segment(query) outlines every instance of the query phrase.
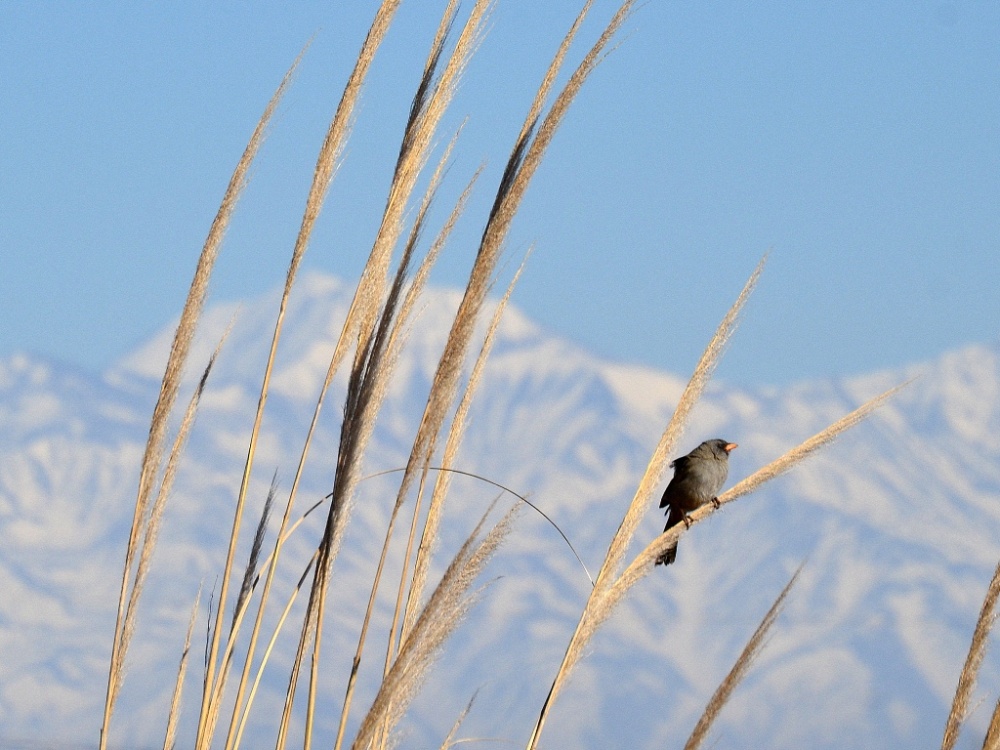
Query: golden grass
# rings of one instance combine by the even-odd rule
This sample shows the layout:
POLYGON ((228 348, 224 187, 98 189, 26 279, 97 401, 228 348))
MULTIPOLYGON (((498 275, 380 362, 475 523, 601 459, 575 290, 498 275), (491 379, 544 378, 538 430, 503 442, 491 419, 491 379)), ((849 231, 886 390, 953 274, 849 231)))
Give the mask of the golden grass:
MULTIPOLYGON (((465 206, 479 171, 463 192, 420 266, 402 303, 400 315, 401 320, 408 319, 425 284, 430 267, 446 241, 465 206)), ((367 633, 375 603, 377 584, 381 577, 388 551, 389 533, 380 556, 365 616, 363 620, 357 648, 347 686, 338 731, 336 746, 341 746, 358 673, 366 641, 367 633)), ((390 348, 396 350, 402 345, 403 325, 394 327, 390 348)), ((390 531, 394 520, 394 515, 390 520, 390 531)))
POLYGON ((258 564, 274 500, 277 493, 277 470, 275 470, 264 504, 251 547, 242 582, 233 611, 233 621, 230 627, 230 641, 237 626, 237 620, 249 596, 258 577, 258 564))
MULTIPOLYGON (((443 514, 444 502, 449 490, 451 474, 464 433, 469 410, 479 384, 504 312, 524 267, 522 263, 496 307, 457 410, 452 422, 437 477, 424 523, 412 577, 407 592, 407 601, 400 640, 404 641, 414 624, 418 606, 426 583, 431 554, 435 545, 443 514)), ((413 531, 404 559, 404 574, 412 541, 413 531)), ((417 517, 415 502, 414 522, 417 517)))
MULTIPOLYGON (((380 227, 368 262, 359 284, 359 297, 374 300, 380 299, 390 262, 390 256, 402 233, 404 214, 417 180, 426 163, 433 138, 442 117, 452 99, 461 73, 476 44, 488 4, 482 0, 476 2, 456 45, 443 70, 439 74, 441 58, 458 9, 456 0, 449 0, 430 50, 402 138, 402 142, 380 227)), ((357 352, 362 350, 372 330, 377 311, 375 304, 361 307, 359 322, 361 334, 357 352)))
MULTIPOLYGON (((480 43, 493 6, 491 0, 475 0, 449 52, 459 9, 457 0, 447 1, 414 95, 378 230, 321 385, 271 553, 258 566, 276 488, 272 485, 240 582, 235 558, 272 371, 294 282, 351 128, 353 114, 368 71, 394 17, 399 0, 384 0, 379 6, 321 146, 279 305, 240 482, 213 626, 210 606, 204 692, 199 711, 195 748, 211 748, 224 703, 231 711, 224 748, 234 750, 241 744, 264 671, 303 587, 308 593, 282 711, 276 722, 276 748, 286 748, 300 675, 309 673, 302 746, 312 747, 321 684, 321 649, 327 615, 327 595, 372 432, 429 273, 464 210, 479 173, 472 177, 418 265, 417 251, 458 137, 457 133, 443 150, 419 200, 413 196, 430 160, 438 130, 469 60, 480 43), (329 506, 316 550, 294 589, 286 594, 271 634, 263 633, 263 623, 284 546, 305 516, 293 521, 295 502, 324 401, 336 374, 346 361, 349 373, 329 506), (247 652, 237 658, 237 640, 254 601, 257 607, 253 625, 243 637, 247 652), (240 672, 235 685, 228 684, 231 664, 240 672), (240 587, 230 604, 230 585, 240 587)), ((483 536, 488 510, 424 601, 453 473, 467 473, 456 466, 470 406, 519 270, 496 309, 468 376, 470 354, 488 293, 493 286, 511 223, 551 140, 584 82, 608 53, 613 40, 634 9, 634 0, 624 1, 563 85, 556 89, 563 64, 592 4, 588 0, 563 38, 532 101, 506 165, 484 225, 466 287, 446 339, 390 512, 342 705, 335 747, 381 748, 392 741, 394 729, 441 648, 475 600, 474 583, 511 528, 518 504, 483 536), (345 734, 385 566, 393 545, 405 547, 378 692, 352 741, 345 734), (396 520, 408 500, 414 503, 407 539, 395 540, 396 520), (451 420, 438 466, 433 466, 449 416, 451 420), (437 471, 425 512, 423 502, 431 471, 437 471)), ((201 382, 180 425, 154 501, 152 492, 161 469, 167 427, 219 244, 271 116, 299 60, 295 62, 269 104, 235 172, 204 247, 175 338, 152 420, 140 475, 134 519, 125 560, 101 736, 103 750, 140 599, 166 500, 206 379, 201 382)), ((686 530, 678 526, 660 535, 626 563, 635 535, 691 413, 709 381, 765 264, 764 256, 709 343, 655 449, 609 547, 526 746, 537 748, 548 714, 591 638, 660 554, 686 530)), ((742 481, 718 498, 723 505, 753 492, 858 423, 899 389, 893 389, 870 401, 742 481)), ((686 747, 696 748, 757 655, 799 573, 794 574, 707 707, 686 747)), ((943 747, 951 748, 965 714, 1000 589, 998 566, 956 696, 943 747)), ((195 614, 192 614, 169 716, 165 747, 173 746, 195 614)), ((442 743, 442 748, 468 741, 454 738, 468 707, 442 743)), ((705 519, 716 509, 708 505, 690 514, 692 524, 705 519)))
MULTIPOLYGON (((379 565, 374 578, 369 604, 347 690, 340 726, 345 724, 364 647, 370 615, 381 580, 387 551, 394 533, 396 519, 414 481, 419 480, 418 495, 422 494, 439 433, 455 396, 468 347, 515 211, 545 150, 567 108, 596 63, 596 58, 624 20, 632 3, 626 3, 612 21, 559 96, 546 118, 538 135, 532 138, 536 121, 566 52, 589 6, 584 9, 565 38, 536 96, 504 173, 461 301, 439 362, 389 521, 379 565)), ((341 747, 342 729, 335 747, 341 747)))
MULTIPOLYGON (((423 488, 423 480, 414 503, 409 535, 407 540, 389 635, 383 672, 383 677, 387 674, 396 655, 396 636, 400 615, 404 616, 403 630, 399 635, 399 640, 404 641, 413 623, 426 579, 430 549, 436 540, 445 498, 449 487, 450 472, 443 471, 438 473, 427 514, 424 520, 420 543, 412 577, 408 577, 409 563, 417 531, 420 525, 423 488)), ((512 281, 505 295, 497 307, 459 406, 452 419, 442 463, 448 469, 453 462, 463 434, 469 406, 478 384, 503 312, 519 276, 520 270, 512 281)), ((425 464, 424 475, 431 469, 425 464)))
POLYGON ((264 652, 263 657, 259 665, 247 699, 246 705, 240 717, 237 731, 231 745, 227 741, 227 745, 235 748, 239 747, 252 705, 263 675, 264 669, 275 646, 278 637, 302 588, 318 558, 318 550, 310 560, 287 601, 264 652))
MULTIPOLYGON (((232 574, 235 549, 239 536, 244 504, 252 470, 259 431, 268 394, 271 374, 288 302, 296 275, 323 203, 350 128, 350 121, 368 71, 398 7, 400 0, 384 0, 377 12, 347 83, 320 150, 305 208, 286 276, 285 286, 277 314, 270 352, 266 364, 237 503, 226 562, 223 572, 217 620, 210 647, 206 679, 207 695, 221 695, 222 675, 218 688, 215 684, 215 673, 229 581, 232 574)), ((207 747, 211 743, 220 704, 207 702, 202 707, 196 746, 207 747)), ((227 738, 227 746, 234 741, 235 719, 242 699, 250 664, 253 660, 256 638, 252 636, 237 692, 234 711, 227 738)), ((274 555, 265 586, 265 592, 269 591, 280 547, 274 555)), ((266 595, 262 595, 255 633, 258 629, 266 603, 266 595)))
MULTIPOLYGON (((460 403, 451 423, 441 467, 438 472, 427 514, 424 520, 420 543, 412 577, 408 576, 408 565, 420 519, 423 479, 431 467, 425 464, 419 492, 414 505, 409 535, 407 540, 389 635, 383 671, 383 680, 387 676, 396 657, 396 642, 399 619, 403 615, 403 626, 399 636, 399 643, 404 643, 415 624, 419 604, 426 581, 430 553, 436 541, 446 496, 450 485, 451 467, 463 435, 469 408, 479 382, 504 311, 523 268, 523 263, 496 308, 460 403)), ((387 726, 379 738, 378 746, 384 746, 388 732, 387 726)))
MULTIPOLYGON (((126 612, 125 623, 123 630, 123 647, 126 651, 133 634, 140 599, 158 538, 162 517, 175 480, 177 468, 196 416, 201 397, 215 361, 229 333, 228 329, 226 334, 216 347, 190 400, 172 446, 156 497, 145 524, 143 539, 139 549, 139 558, 126 612)), ((122 683, 120 675, 115 683, 122 683)))
POLYGON ((472 604, 469 589, 510 530, 519 506, 514 506, 490 531, 480 542, 476 542, 487 516, 483 518, 459 550, 421 612, 408 639, 402 645, 398 657, 383 680, 372 706, 362 722, 352 748, 358 750, 369 748, 386 726, 392 727, 400 718, 406 705, 415 694, 433 658, 457 626, 472 604))
POLYGON ((199 588, 192 610, 179 664, 177 676, 169 710, 164 742, 164 750, 171 750, 175 746, 177 726, 180 714, 180 706, 186 674, 191 641, 200 603, 201 589, 199 588))
MULTIPOLYGON (((248 447, 248 455, 240 488, 237 498, 237 506, 226 563, 223 571, 217 616, 209 651, 206 673, 206 696, 213 693, 217 657, 230 577, 232 573, 235 551, 250 475, 269 385, 271 371, 287 300, 298 264, 304 251, 309 232, 318 212, 318 206, 313 206, 317 190, 317 180, 325 182, 322 189, 324 193, 329 180, 325 161, 331 162, 328 169, 332 175, 333 154, 327 154, 328 150, 333 150, 336 146, 325 143, 321 153, 306 213, 310 221, 303 220, 303 227, 296 242, 296 246, 286 279, 285 289, 277 319, 269 358, 266 366, 256 414, 248 447)), ((208 716, 217 714, 217 710, 206 703, 202 707, 196 744, 201 747, 205 744, 208 716)), ((269 106, 265 117, 269 117, 291 75, 290 71, 269 106)), ((202 288, 202 299, 211 269, 210 265, 206 271, 204 281, 199 281, 198 276, 191 289, 202 288)), ((245 173, 250 163, 246 158, 241 163, 245 173)), ((292 67, 293 72, 298 61, 292 67)), ((262 124, 266 124, 266 120, 262 120, 262 124)), ((263 129, 259 125, 258 132, 263 129)), ((211 732, 207 732, 210 738, 211 732)))
MULTIPOLYGON (((989 635, 996 618, 995 614, 997 602, 1000 597, 1000 564, 998 564, 989 585, 973 635, 969 651, 959 679, 952 705, 946 721, 942 743, 942 750, 952 750, 955 746, 963 723, 968 716, 970 699, 986 649, 989 635)), ((997 719, 994 714, 987 737, 984 743, 984 748, 997 744, 997 736, 995 726, 997 719)))
POLYGON ((284 77, 265 109, 231 178, 202 250, 174 338, 151 423, 142 461, 134 516, 126 550, 115 630, 109 662, 109 675, 99 743, 100 750, 106 750, 109 725, 121 683, 128 646, 125 636, 126 600, 129 591, 130 575, 147 519, 146 515, 153 486, 162 461, 162 452, 169 416, 173 409, 194 334, 207 292, 209 280, 227 227, 239 198, 249 179, 250 167, 264 139, 269 122, 288 85, 303 54, 304 49, 284 77))
MULTIPOLYGON (((706 384, 738 319, 739 312, 754 287, 764 264, 763 258, 705 350, 654 453, 634 498, 608 550, 595 586, 586 604, 543 705, 527 745, 529 749, 536 746, 551 706, 590 640, 634 585, 646 575, 662 552, 675 544, 687 527, 679 525, 664 532, 639 553, 620 574, 614 575, 627 550, 642 510, 649 504, 669 454, 668 448, 679 436, 683 423, 706 384)), ((758 489, 761 485, 785 472, 867 416, 904 386, 898 386, 871 400, 742 481, 718 498, 720 506, 758 489)), ((708 504, 688 515, 692 525, 708 516, 717 509, 708 504)))
MULTIPOLYGON (((400 235, 402 211, 426 158, 426 149, 457 84, 458 77, 478 39, 489 3, 477 2, 439 79, 435 77, 446 39, 457 9, 456 3, 449 3, 441 22, 412 107, 381 228, 358 291, 379 277, 381 263, 400 235)), ((392 308, 384 307, 376 338, 373 343, 365 329, 370 316, 364 316, 356 354, 355 373, 375 373, 378 377, 370 393, 383 394, 402 338, 399 334, 413 306, 413 300, 426 279, 428 263, 423 264, 403 303, 399 316, 394 318, 395 306, 401 295, 415 241, 440 178, 449 149, 431 180, 397 273, 391 292, 392 308), (370 353, 367 362, 360 358, 371 344, 370 353)), ((356 432, 369 436, 382 395, 370 400, 364 395, 370 391, 362 388, 356 391, 358 398, 373 407, 365 417, 357 418, 354 411, 345 411, 345 425, 341 433, 349 439, 342 442, 330 518, 338 518, 332 537, 323 546, 334 551, 344 526, 341 511, 352 494, 366 438, 359 444, 355 442, 356 432), (348 429, 348 419, 355 420, 358 430, 348 429), (351 481, 346 484, 341 481, 346 475, 351 481)), ((309 612, 318 621, 322 621, 331 554, 324 552, 317 570, 317 583, 309 612)), ((465 192, 441 234, 446 239, 467 197, 465 192)), ((311 671, 310 706, 314 705, 318 660, 314 657, 311 671)), ((345 723, 353 691, 353 676, 349 680, 341 724, 345 723)), ((397 512, 401 502, 397 501, 386 537, 388 545, 397 512)), ((371 596, 377 591, 385 556, 385 547, 371 596)), ((359 662, 367 631, 367 616, 359 644, 359 662)), ((430 263, 436 257, 444 238, 432 248, 430 263)), ((317 630, 317 636, 312 648, 314 655, 319 651, 319 634, 317 630)), ((342 743, 342 733, 336 744, 342 743)), ((307 743, 310 728, 307 724, 307 743)))
POLYGON ((701 357, 655 450, 633 499, 609 546, 597 578, 542 707, 527 745, 529 749, 536 746, 551 707, 585 647, 599 626, 608 616, 634 581, 623 576, 613 581, 632 540, 640 519, 650 502, 654 488, 659 483, 670 452, 680 436, 687 418, 708 382, 739 319, 739 314, 756 285, 766 260, 766 255, 758 264, 734 303, 723 319, 701 357), (622 580, 628 583, 626 587, 617 586, 622 580))
MULTIPOLYGON (((355 361, 348 387, 334 487, 326 526, 320 546, 303 632, 311 638, 310 678, 307 709, 306 740, 307 747, 311 738, 311 723, 315 705, 322 631, 319 625, 325 620, 325 603, 334 559, 338 552, 355 488, 360 476, 360 463, 375 422, 375 417, 384 395, 393 358, 385 354, 384 345, 389 339, 387 326, 394 316, 396 296, 392 295, 383 310, 378 333, 363 350, 364 355, 355 361)), ((393 289, 398 293, 402 286, 398 282, 393 289)), ((306 655, 302 651, 297 658, 301 659, 306 655)))
POLYGON ((1000 750, 1000 700, 995 706, 983 745, 983 750, 1000 750))
POLYGON ((787 596, 795 584, 802 569, 801 565, 792 576, 766 614, 746 645, 732 668, 714 693, 685 745, 683 750, 696 750, 700 747, 718 716, 735 689, 744 678, 765 644, 765 638, 782 610, 787 596))

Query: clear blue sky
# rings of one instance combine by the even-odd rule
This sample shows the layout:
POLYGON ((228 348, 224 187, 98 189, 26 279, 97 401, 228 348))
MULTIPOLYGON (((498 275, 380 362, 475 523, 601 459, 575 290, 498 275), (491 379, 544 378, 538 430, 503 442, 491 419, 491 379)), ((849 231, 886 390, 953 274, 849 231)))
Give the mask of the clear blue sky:
MULTIPOLYGON (((512 255, 537 247, 514 300, 535 320, 600 354, 685 374, 761 254, 771 249, 770 265, 719 373, 723 378, 746 385, 857 373, 925 359, 966 343, 997 340, 1000 304, 1000 3, 990 0, 847 3, 674 2, 649 0, 629 22, 624 42, 594 74, 556 138, 509 237, 512 255)), ((218 201, 256 120, 288 65, 308 38, 316 36, 272 129, 224 247, 213 289, 215 300, 250 296, 281 284, 319 144, 376 4, 359 1, 292 3, 0 3, 0 358, 26 349, 100 371, 176 315, 218 201)), ((435 276, 437 284, 461 284, 492 189, 542 72, 582 0, 499 0, 490 33, 469 69, 445 132, 469 117, 448 182, 454 192, 483 159, 489 165, 464 225, 435 276)), ((373 236, 400 130, 443 1, 406 0, 373 70, 345 159, 307 256, 306 267, 354 277, 373 236)), ((598 0, 572 59, 577 60, 615 8, 610 0, 598 0)))

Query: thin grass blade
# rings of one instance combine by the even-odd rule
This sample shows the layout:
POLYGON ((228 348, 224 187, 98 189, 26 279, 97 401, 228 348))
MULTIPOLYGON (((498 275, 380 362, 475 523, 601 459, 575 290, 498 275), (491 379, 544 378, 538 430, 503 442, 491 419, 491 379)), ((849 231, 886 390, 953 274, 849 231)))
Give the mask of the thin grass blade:
POLYGON ((786 597, 796 582, 802 569, 800 565, 764 617, 732 668, 711 698, 686 744, 683 750, 696 750, 700 747, 722 709, 728 701, 735 689, 742 681, 762 649, 767 635, 783 608, 786 597))
POLYGON ((957 741, 963 723, 968 715, 971 696, 986 649, 990 632, 996 619, 995 611, 1000 594, 1000 563, 998 563, 983 602, 968 654, 960 676, 950 712, 946 722, 942 744, 942 750, 953 750, 957 741))
POLYGON ((561 688, 593 634, 610 613, 628 587, 617 592, 615 587, 622 581, 614 577, 630 545, 641 516, 645 512, 666 465, 669 455, 681 434, 688 416, 705 388, 738 321, 740 313, 756 285, 766 260, 764 256, 748 280, 737 299, 724 317, 698 363, 660 440, 649 462, 632 501, 610 544, 596 581, 540 712, 527 746, 530 750, 536 746, 549 711, 561 688))
POLYGON ((118 693, 127 645, 121 641, 124 630, 125 606, 131 572, 156 475, 162 460, 162 448, 169 416, 175 402, 183 371, 208 289, 208 283, 227 227, 239 198, 249 179, 250 167, 265 137, 268 125, 305 51, 304 49, 293 63, 266 107, 231 178, 202 250, 174 338, 154 412, 142 461, 136 506, 126 554, 109 670, 109 678, 99 744, 100 750, 106 750, 109 724, 118 693))
POLYGON ((178 723, 180 715, 180 708, 191 642, 200 602, 201 592, 201 587, 199 587, 192 610, 181 656, 177 676, 169 710, 164 742, 164 750, 174 750, 178 723))
MULTIPOLYGON (((235 554, 260 428, 267 399, 274 360, 292 287, 331 181, 350 128, 350 121, 367 73, 398 7, 400 0, 384 0, 378 10, 345 88, 320 150, 304 212, 286 275, 285 285, 276 319, 269 356, 266 364, 244 469, 236 504, 233 527, 222 580, 216 626, 210 650, 208 676, 210 685, 215 679, 216 661, 220 646, 221 622, 225 612, 229 581, 232 574, 235 554)), ((215 726, 207 726, 208 716, 217 714, 217 708, 205 705, 202 709, 196 746, 200 748, 210 746, 215 726)), ((245 670, 240 681, 236 706, 240 704, 246 676, 245 670)), ((252 661, 254 642, 252 638, 247 661, 252 661)), ((231 743, 234 726, 231 722, 227 744, 231 743)), ((261 612, 266 601, 261 601, 261 612)))

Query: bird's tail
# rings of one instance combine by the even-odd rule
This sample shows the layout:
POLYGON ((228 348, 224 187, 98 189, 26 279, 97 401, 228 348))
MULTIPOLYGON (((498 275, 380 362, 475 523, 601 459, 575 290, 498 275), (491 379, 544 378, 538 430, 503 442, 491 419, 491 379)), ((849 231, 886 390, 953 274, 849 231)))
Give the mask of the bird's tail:
MULTIPOLYGON (((675 542, 672 546, 666 549, 657 559, 655 565, 669 565, 675 561, 677 552, 677 543, 675 542)), ((684 518, 683 512, 673 505, 671 505, 664 530, 665 531, 682 522, 684 518)))

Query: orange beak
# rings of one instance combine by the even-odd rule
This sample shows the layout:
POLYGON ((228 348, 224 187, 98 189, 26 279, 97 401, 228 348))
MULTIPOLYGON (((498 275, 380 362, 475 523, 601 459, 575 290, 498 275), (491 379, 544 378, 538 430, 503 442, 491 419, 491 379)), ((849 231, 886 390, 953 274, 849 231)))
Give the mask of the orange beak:
POLYGON ((727 453, 727 454, 733 450, 734 449, 738 447, 738 444, 734 443, 729 443, 724 448, 727 453))

